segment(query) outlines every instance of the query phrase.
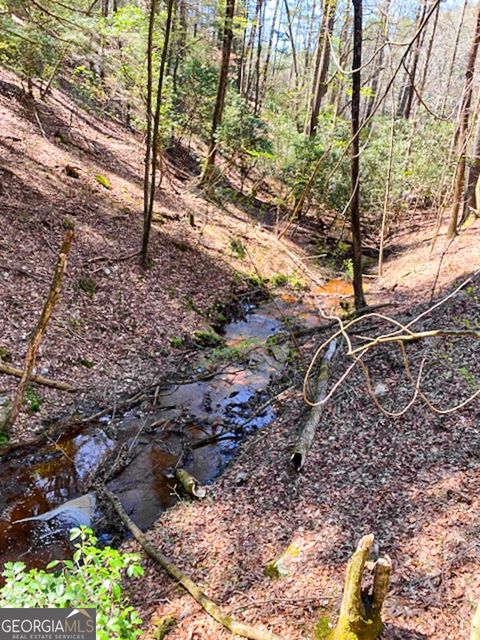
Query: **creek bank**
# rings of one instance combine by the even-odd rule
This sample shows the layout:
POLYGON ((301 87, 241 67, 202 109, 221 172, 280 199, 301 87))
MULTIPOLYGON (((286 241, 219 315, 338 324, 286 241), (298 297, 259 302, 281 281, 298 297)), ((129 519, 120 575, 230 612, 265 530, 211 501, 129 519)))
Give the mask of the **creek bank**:
MULTIPOLYGON (((78 524, 78 510, 68 508, 68 504, 89 492, 97 475, 107 463, 112 464, 122 455, 128 454, 128 463, 108 484, 108 488, 119 497, 128 513, 143 530, 149 528, 164 510, 178 502, 174 479, 176 467, 182 466, 203 484, 207 484, 219 475, 234 455, 240 441, 251 432, 269 425, 276 415, 269 401, 269 387, 280 378, 287 362, 289 347, 269 339, 287 329, 292 318, 311 327, 319 319, 316 309, 303 301, 297 305, 286 295, 256 308, 249 306, 243 319, 231 322, 223 328, 224 345, 203 352, 194 373, 199 374, 199 379, 155 389, 147 400, 129 410, 106 415, 76 431, 49 442, 27 456, 14 455, 0 463, 0 477, 3 487, 0 503, 0 562, 20 559, 32 565, 40 565, 69 554, 68 529, 78 524), (212 362, 216 362, 217 374, 200 379, 212 362), (54 519, 38 518, 53 510, 61 510, 54 519)), ((105 514, 97 501, 97 508, 87 515, 103 542, 112 543, 112 532, 105 514)))

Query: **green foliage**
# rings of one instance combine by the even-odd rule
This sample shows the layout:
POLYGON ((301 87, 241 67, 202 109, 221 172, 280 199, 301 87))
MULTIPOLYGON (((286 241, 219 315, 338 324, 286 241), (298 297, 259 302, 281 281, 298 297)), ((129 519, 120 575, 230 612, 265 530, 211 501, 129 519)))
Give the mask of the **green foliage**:
POLYGON ((5 347, 1 346, 0 347, 0 360, 7 363, 12 362, 12 355, 9 349, 5 347))
POLYGON ((79 364, 89 369, 94 367, 95 365, 96 364, 92 361, 86 358, 82 358, 79 360, 79 364))
POLYGON ((272 158, 272 144, 268 134, 268 127, 265 121, 252 114, 245 99, 234 91, 230 91, 219 131, 217 136, 220 149, 224 150, 228 154, 239 154, 245 161, 245 155, 254 158, 262 156, 268 159, 272 158))
POLYGON ((95 177, 96 181, 105 188, 111 191, 112 187, 112 186, 109 181, 104 175, 100 174, 96 174, 95 177))
POLYGON ((233 255, 238 258, 240 259, 244 259, 246 257, 246 253, 245 248, 241 240, 237 239, 231 239, 229 245, 230 243, 230 248, 233 255))
POLYGON ((354 272, 353 263, 352 259, 348 258, 343 261, 343 270, 345 275, 347 279, 353 281, 354 276, 354 272))
POLYGON ((250 351, 261 344, 261 340, 255 339, 245 339, 233 345, 224 346, 218 347, 212 350, 209 356, 209 363, 214 364, 218 362, 243 362, 247 360, 250 351))
POLYGON ((185 131, 191 134, 198 135, 206 141, 210 132, 211 123, 218 80, 218 71, 215 65, 208 61, 207 52, 198 45, 191 48, 191 56, 187 58, 181 68, 176 98, 178 106, 177 122, 179 126, 179 131, 185 131))
POLYGON ((205 330, 198 330, 194 332, 194 338, 197 344, 204 347, 215 347, 224 344, 224 339, 213 330, 210 328, 205 330))
POLYGON ((171 347, 176 348, 180 348, 184 345, 184 341, 182 337, 178 336, 175 336, 171 338, 170 343, 171 347))
POLYGON ((123 554, 109 547, 100 550, 96 545, 97 541, 90 529, 84 527, 71 530, 71 540, 78 540, 72 560, 56 561, 50 563, 45 570, 39 569, 26 570, 24 562, 6 563, 3 575, 6 584, 0 589, 0 606, 16 608, 27 607, 74 607, 78 608, 93 607, 97 608, 97 640, 133 640, 139 636, 141 620, 133 607, 129 605, 122 588, 123 577, 135 578, 144 574, 138 554, 123 554))
POLYGON ((40 396, 36 392, 33 388, 29 387, 25 393, 25 401, 29 413, 32 414, 40 411, 42 400, 40 396))
POLYGON ((91 296, 95 294, 97 290, 97 285, 95 281, 90 276, 80 278, 79 283, 79 288, 86 293, 91 296))

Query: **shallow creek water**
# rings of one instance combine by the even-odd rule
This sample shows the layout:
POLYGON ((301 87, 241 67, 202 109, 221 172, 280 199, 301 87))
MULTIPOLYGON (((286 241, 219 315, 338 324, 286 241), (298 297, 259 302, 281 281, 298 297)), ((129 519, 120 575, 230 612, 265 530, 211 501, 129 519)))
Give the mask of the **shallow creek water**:
MULTIPOLYGON (((118 495, 127 511, 141 528, 145 529, 152 525, 162 512, 177 501, 172 473, 188 442, 188 455, 181 460, 181 465, 203 483, 207 484, 217 477, 234 454, 241 439, 253 431, 268 425, 276 417, 271 406, 257 412, 268 398, 267 387, 284 367, 288 352, 287 346, 265 344, 267 339, 285 328, 285 318, 293 316, 305 326, 313 326, 320 320, 313 304, 285 295, 255 309, 248 309, 244 320, 230 323, 225 328, 224 336, 227 347, 240 347, 248 353, 238 362, 225 363, 214 377, 160 389, 148 409, 137 407, 114 418, 107 416, 72 435, 67 435, 32 452, 22 452, 0 463, 0 565, 9 560, 22 560, 31 565, 42 565, 53 559, 64 557, 69 553, 68 530, 79 523, 78 509, 68 505, 58 516, 46 521, 37 520, 17 521, 45 514, 84 494, 107 456, 124 443, 134 455, 124 470, 107 485, 118 495), (199 441, 221 432, 223 438, 206 446, 195 448, 199 441)), ((91 521, 101 540, 110 542, 106 520, 97 502, 97 508, 83 509, 82 516, 91 521)))

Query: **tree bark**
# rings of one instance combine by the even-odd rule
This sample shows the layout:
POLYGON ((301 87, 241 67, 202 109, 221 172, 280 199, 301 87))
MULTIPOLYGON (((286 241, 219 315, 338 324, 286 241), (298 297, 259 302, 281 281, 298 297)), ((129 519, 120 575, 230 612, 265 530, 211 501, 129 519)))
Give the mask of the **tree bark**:
POLYGON ((175 475, 177 480, 181 486, 184 492, 190 496, 198 499, 202 499, 206 497, 207 492, 205 487, 200 484, 198 480, 185 470, 180 468, 176 470, 175 475))
POLYGON ((4 431, 9 434, 20 411, 24 398, 27 386, 34 368, 39 347, 46 330, 56 304, 59 298, 64 274, 66 269, 68 256, 74 236, 74 232, 71 228, 66 230, 54 272, 53 279, 46 299, 39 319, 30 339, 25 359, 25 364, 21 378, 13 399, 11 408, 3 426, 4 431))
POLYGON ((312 88, 311 114, 309 124, 306 132, 310 138, 315 138, 317 131, 318 119, 321 103, 327 91, 327 76, 330 63, 330 38, 333 31, 335 20, 337 4, 337 0, 324 0, 322 20, 318 36, 314 76, 312 88))
POLYGON ((473 80, 475 69, 478 50, 480 42, 480 4, 477 10, 476 24, 470 47, 465 77, 464 88, 461 108, 459 118, 459 124, 456 133, 457 163, 454 184, 454 191, 452 211, 447 234, 448 239, 452 239, 457 233, 457 229, 459 213, 462 201, 466 169, 466 151, 473 87, 473 80))
MULTIPOLYGON (((168 0, 167 9, 167 16, 160 65, 155 110, 152 129, 146 133, 150 134, 151 142, 147 139, 147 152, 150 156, 151 172, 148 181, 147 165, 145 171, 146 187, 144 184, 144 220, 141 258, 144 269, 148 266, 148 248, 151 228, 156 187, 156 176, 159 147, 159 131, 164 80, 168 53, 174 4, 174 0, 168 0)), ((150 64, 151 66, 152 45, 154 21, 154 13, 156 9, 156 0, 152 0, 149 30, 149 52, 150 64)), ((152 73, 150 65, 150 84, 147 108, 147 116, 149 120, 151 116, 152 89, 151 91, 152 73)), ((146 165, 149 163, 146 157, 146 165)))
POLYGON ((444 93, 442 104, 440 110, 441 114, 445 115, 446 104, 449 94, 451 82, 453 75, 453 70, 455 66, 456 59, 458 51, 458 47, 461 33, 463 26, 468 0, 464 0, 456 32, 455 41, 451 58, 447 77, 447 81, 444 93))
MULTIPOLYGON (((70 392, 75 392, 79 389, 65 382, 58 381, 39 375, 30 375, 30 381, 35 383, 41 385, 60 390, 70 392)), ((13 376, 21 379, 23 375, 23 370, 0 362, 0 373, 13 376)))
POLYGON ((101 491, 111 503, 122 521, 149 556, 155 560, 164 570, 188 591, 193 598, 201 605, 208 614, 233 634, 253 640, 280 640, 274 634, 235 620, 230 616, 224 613, 219 606, 212 601, 200 588, 196 583, 175 565, 168 560, 146 537, 144 533, 138 528, 125 511, 118 498, 103 485, 101 491))
POLYGON ((480 117, 477 124, 477 129, 471 161, 468 171, 467 186, 465 192, 461 222, 462 223, 466 221, 473 212, 477 215, 480 203, 478 198, 480 171, 480 117))
POLYGON ((274 10, 272 19, 272 23, 270 33, 266 55, 263 68, 261 88, 260 101, 259 109, 260 109, 266 94, 268 73, 272 50, 275 31, 276 21, 280 3, 280 0, 275 0, 274 10))
POLYGON ((228 79, 229 66, 233 37, 232 25, 235 8, 235 0, 227 0, 226 4, 223 36, 222 59, 218 86, 216 102, 214 110, 209 146, 204 169, 201 179, 202 183, 207 182, 210 178, 214 167, 217 147, 216 138, 217 131, 221 123, 223 115, 228 79))
POLYGON ((305 463, 306 458, 313 442, 317 428, 323 415, 324 404, 320 404, 326 397, 329 374, 330 364, 336 349, 336 341, 332 340, 321 364, 316 386, 314 401, 315 405, 311 409, 307 420, 300 431, 298 437, 293 453, 291 457, 291 461, 297 472, 301 470, 305 463))
POLYGON ((370 534, 361 539, 354 554, 350 559, 347 566, 344 589, 338 622, 334 630, 327 636, 328 640, 374 640, 380 636, 383 626, 381 618, 381 611, 388 589, 391 572, 391 560, 387 557, 378 559, 373 566, 373 581, 369 592, 362 591, 362 583, 367 561, 374 542, 374 536, 370 534))
MULTIPOLYGON (((424 30, 422 33, 416 40, 412 52, 412 64, 410 69, 407 68, 407 72, 406 85, 402 93, 400 107, 397 115, 408 120, 410 117, 411 112, 415 95, 415 81, 420 53, 424 37, 424 30)), ((427 7, 427 0, 422 0, 422 1, 419 7, 419 11, 415 26, 415 32, 419 29, 424 20, 427 7)))
POLYGON ((351 107, 352 129, 351 160, 351 202, 350 206, 353 249, 353 278, 355 305, 357 309, 365 306, 362 275, 362 241, 360 211, 360 109, 361 83, 362 47, 362 0, 352 0, 354 11, 353 44, 352 77, 352 98, 351 107))

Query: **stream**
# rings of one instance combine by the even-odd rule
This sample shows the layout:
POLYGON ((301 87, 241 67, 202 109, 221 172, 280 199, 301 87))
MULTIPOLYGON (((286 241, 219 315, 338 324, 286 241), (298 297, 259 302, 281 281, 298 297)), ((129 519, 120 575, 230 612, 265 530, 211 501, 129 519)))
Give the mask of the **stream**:
MULTIPOLYGON (((90 524, 103 544, 115 542, 105 516, 93 493, 84 495, 108 455, 124 444, 131 454, 132 460, 107 486, 115 493, 138 526, 145 530, 153 524, 164 510, 174 505, 179 498, 175 490, 174 470, 181 457, 181 466, 206 485, 217 477, 232 458, 241 440, 247 435, 270 424, 275 417, 274 410, 268 404, 268 388, 284 371, 289 351, 288 343, 277 344, 269 338, 286 329, 286 321, 293 318, 305 328, 319 323, 318 311, 311 300, 304 301, 299 295, 284 294, 258 307, 247 307, 244 319, 227 324, 224 329, 225 351, 230 356, 217 364, 218 372, 213 377, 161 388, 147 405, 142 404, 116 416, 106 416, 76 432, 44 445, 34 451, 8 457, 0 465, 0 563, 22 560, 30 566, 42 566, 52 560, 67 557, 71 551, 67 531, 78 524, 90 524), (201 440, 220 434, 221 438, 209 444, 194 448, 201 440)), ((202 353, 197 369, 198 374, 207 369, 212 350, 202 353)))

